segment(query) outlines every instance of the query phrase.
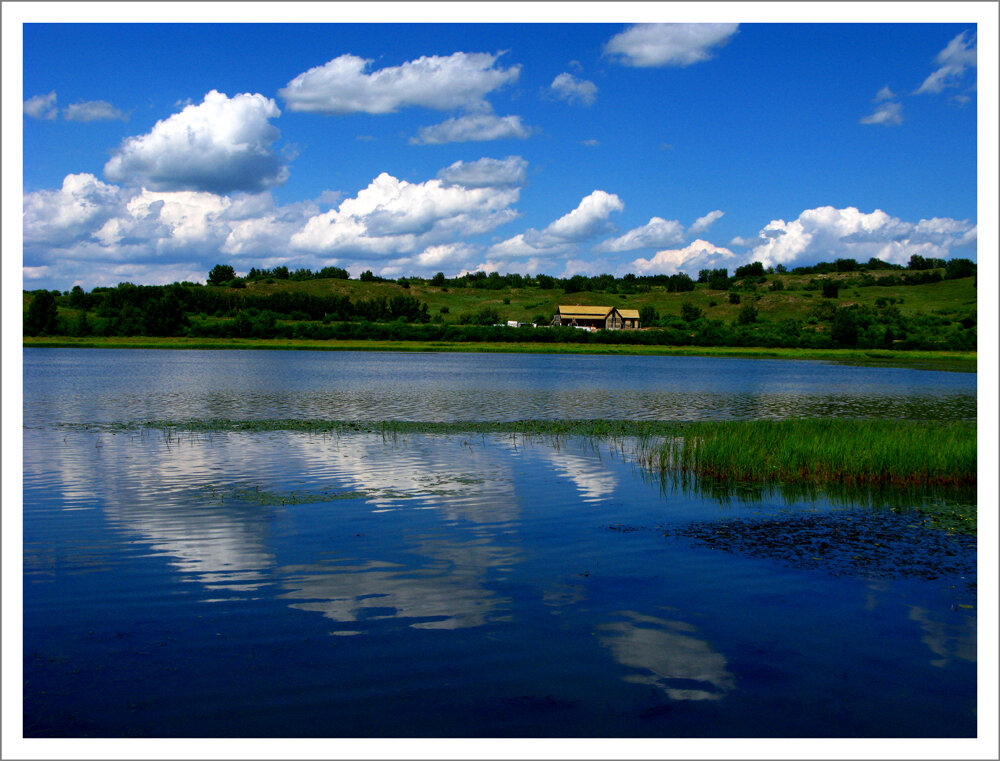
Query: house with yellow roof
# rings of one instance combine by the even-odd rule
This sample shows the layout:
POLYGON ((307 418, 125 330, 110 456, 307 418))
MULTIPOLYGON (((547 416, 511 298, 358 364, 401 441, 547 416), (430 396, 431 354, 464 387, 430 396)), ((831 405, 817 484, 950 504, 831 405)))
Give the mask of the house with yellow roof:
POLYGON ((636 329, 640 328, 639 311, 634 309, 621 309, 611 306, 560 305, 553 320, 552 325, 557 326, 567 326, 592 329, 616 330, 623 329, 636 329))

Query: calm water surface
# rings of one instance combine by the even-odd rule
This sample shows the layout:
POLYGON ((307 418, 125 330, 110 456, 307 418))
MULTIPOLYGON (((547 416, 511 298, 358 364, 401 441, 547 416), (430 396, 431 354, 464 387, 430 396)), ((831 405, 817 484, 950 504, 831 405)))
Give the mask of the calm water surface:
POLYGON ((272 417, 455 419, 628 416, 694 418, 797 415, 812 410, 865 415, 974 416, 974 375, 847 368, 815 363, 470 355, 397 355, 270 352, 130 352, 26 350, 24 460, 24 732, 28 736, 663 736, 975 736, 976 630, 973 552, 966 570, 926 579, 898 573, 860 574, 723 551, 688 540, 672 530, 703 521, 777 521, 803 515, 857 516, 879 510, 819 499, 714 497, 649 478, 623 449, 581 440, 498 436, 246 434, 117 434, 59 428, 59 422, 272 417))
POLYGON ((662 419, 775 418, 821 416, 976 419, 976 374, 891 368, 848 367, 825 362, 682 357, 631 357, 489 354, 412 354, 355 352, 90 350, 80 349, 24 349, 25 424, 207 418, 253 419, 268 418, 382 419, 443 421, 571 418, 662 419))

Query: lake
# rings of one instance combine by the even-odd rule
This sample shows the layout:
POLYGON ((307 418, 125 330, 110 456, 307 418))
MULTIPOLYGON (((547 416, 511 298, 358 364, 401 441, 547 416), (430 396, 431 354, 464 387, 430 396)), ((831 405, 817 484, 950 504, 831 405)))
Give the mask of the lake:
MULTIPOLYGON (((888 496, 799 495, 779 490, 721 489, 651 476, 635 463, 636 442, 501 435, 127 432, 65 424, 199 419, 499 420, 537 418, 745 419, 817 416, 976 419, 976 375, 813 362, 659 357, 232 351, 145 351, 25 349, 24 360, 24 734, 30 737, 969 737, 976 735, 976 611, 975 542, 918 527, 888 496), (835 534, 859 543, 840 550, 825 541, 835 534)), ((908 495, 904 502, 974 503, 974 492, 908 495)))

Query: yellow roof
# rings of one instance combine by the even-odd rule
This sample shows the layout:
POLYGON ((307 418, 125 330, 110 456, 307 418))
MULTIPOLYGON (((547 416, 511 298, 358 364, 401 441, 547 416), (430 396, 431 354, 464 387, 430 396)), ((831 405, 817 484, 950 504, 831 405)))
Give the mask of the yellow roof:
POLYGON ((606 306, 585 306, 577 305, 569 306, 559 305, 558 309, 560 316, 575 316, 592 318, 605 316, 611 311, 612 307, 606 306))
POLYGON ((619 308, 618 311, 623 318, 628 319, 639 319, 639 310, 633 309, 627 309, 619 308))

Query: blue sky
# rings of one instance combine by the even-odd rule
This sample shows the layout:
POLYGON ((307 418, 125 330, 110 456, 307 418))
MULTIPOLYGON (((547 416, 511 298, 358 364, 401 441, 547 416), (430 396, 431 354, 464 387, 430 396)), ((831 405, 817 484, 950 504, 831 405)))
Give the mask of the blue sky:
POLYGON ((978 31, 976 23, 732 23, 708 24, 534 23, 426 24, 25 24, 23 28, 23 275, 25 288, 204 279, 211 265, 225 261, 243 273, 251 267, 345 267, 355 276, 366 269, 391 277, 487 270, 557 275, 689 272, 753 261, 794 266, 844 256, 906 262, 911 255, 977 258, 978 31))

